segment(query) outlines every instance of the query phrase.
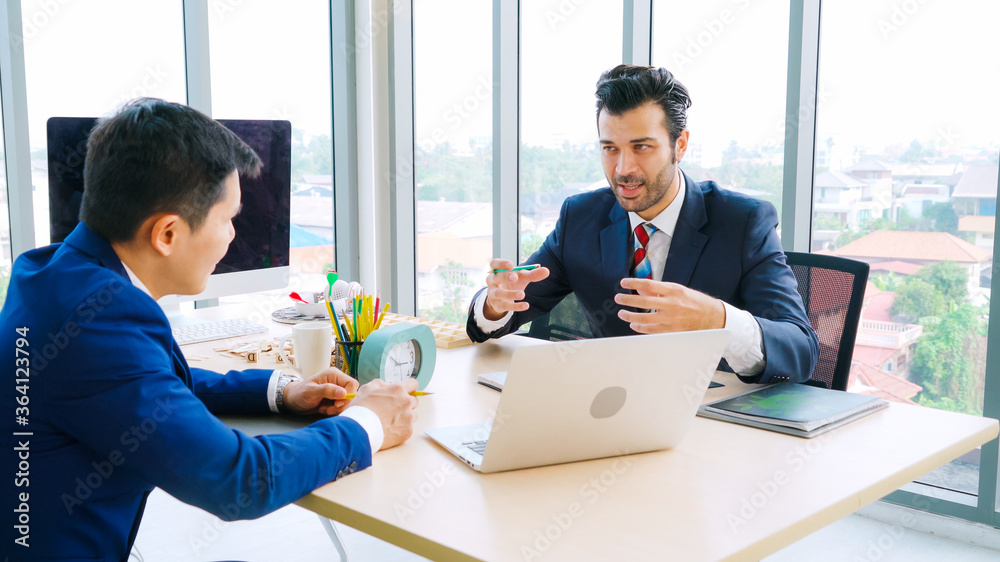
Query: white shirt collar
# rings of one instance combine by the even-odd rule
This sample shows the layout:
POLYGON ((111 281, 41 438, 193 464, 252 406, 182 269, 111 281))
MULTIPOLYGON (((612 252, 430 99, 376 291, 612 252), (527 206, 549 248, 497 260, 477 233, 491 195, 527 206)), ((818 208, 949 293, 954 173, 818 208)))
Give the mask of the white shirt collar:
POLYGON ((683 173, 679 172, 680 179, 678 191, 672 202, 658 215, 649 221, 644 219, 634 212, 628 212, 631 230, 632 232, 640 223, 649 222, 656 226, 658 230, 663 232, 672 238, 679 216, 685 196, 686 188, 686 184, 683 173))
POLYGON ((129 277, 133 285, 151 297, 153 297, 148 289, 130 268, 122 261, 122 265, 129 277))

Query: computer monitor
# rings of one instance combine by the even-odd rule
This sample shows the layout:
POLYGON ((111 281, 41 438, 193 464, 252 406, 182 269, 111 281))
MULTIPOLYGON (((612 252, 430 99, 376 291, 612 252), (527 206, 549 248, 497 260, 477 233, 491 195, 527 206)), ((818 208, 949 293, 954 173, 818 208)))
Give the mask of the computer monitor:
MULTIPOLYGON (((211 276, 205 291, 197 295, 165 296, 158 301, 165 308, 184 301, 209 299, 252 292, 286 288, 289 283, 291 163, 291 124, 285 120, 220 120, 220 123, 232 131, 257 152, 263 163, 261 174, 256 180, 240 176, 242 211, 234 221, 235 239, 211 276)), ((77 226, 83 189, 83 176, 87 139, 98 119, 88 117, 52 117, 47 123, 50 225, 51 242, 60 242, 77 226)))

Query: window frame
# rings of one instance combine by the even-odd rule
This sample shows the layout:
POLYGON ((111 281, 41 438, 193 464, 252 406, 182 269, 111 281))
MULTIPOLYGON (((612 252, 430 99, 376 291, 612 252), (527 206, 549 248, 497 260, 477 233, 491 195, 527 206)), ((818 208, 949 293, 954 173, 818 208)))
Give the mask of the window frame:
MULTIPOLYGON (((334 162, 334 204, 336 263, 343 276, 369 283, 392 295, 395 310, 406 315, 415 313, 417 283, 414 180, 412 0, 330 0, 330 8, 334 162), (372 146, 387 139, 390 157, 374 160, 372 185, 359 185, 360 146, 372 146), (359 219, 359 209, 387 205, 390 209, 376 208, 379 218, 388 217, 387 224, 365 227, 359 219), (361 240, 373 234, 375 255, 383 251, 387 261, 362 260, 361 240), (356 29, 383 30, 366 38, 367 49, 356 48, 356 29), (390 120, 372 122, 370 111, 386 107, 390 120), (371 73, 367 82, 358 83, 365 70, 371 73), (383 184, 378 174, 391 178, 383 184)), ((790 0, 785 152, 782 194, 782 242, 786 250, 807 251, 810 246, 815 165, 816 96, 819 67, 822 0, 790 0)), ((494 89, 493 98, 493 151, 494 254, 501 257, 516 258, 519 244, 520 87, 519 0, 493 0, 494 89)), ((17 41, 0 42, 0 84, 12 258, 34 247, 31 175, 23 49, 17 41)), ((1000 527, 997 496, 1000 445, 996 439, 982 447, 978 497, 942 492, 916 482, 887 495, 884 501, 1000 527)), ((188 102, 210 110, 210 84, 204 78, 208 71, 207 4, 196 0, 183 0, 188 102)), ((624 0, 622 62, 649 64, 653 10, 666 0, 624 0)), ((993 322, 988 330, 984 408, 984 417, 1000 419, 1000 322, 993 322)), ((21 37, 23 24, 20 1, 0 4, 0 25, 12 39, 21 37)), ((990 314, 1000 319, 1000 298, 990 302, 990 314)), ((1000 245, 994 245, 993 263, 1000 263, 1000 245)), ((995 216, 995 228, 1000 229, 1000 216, 995 216)))

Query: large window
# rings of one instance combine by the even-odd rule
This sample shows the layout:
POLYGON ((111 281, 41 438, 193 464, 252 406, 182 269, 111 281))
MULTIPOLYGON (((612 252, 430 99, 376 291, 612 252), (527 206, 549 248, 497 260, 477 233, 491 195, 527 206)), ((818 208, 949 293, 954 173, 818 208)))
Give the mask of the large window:
MULTIPOLYGON (((215 2, 209 4, 209 24, 212 107, 213 116, 222 119, 252 119, 289 120, 292 126, 292 182, 290 244, 291 289, 298 291, 320 291, 326 286, 325 271, 334 268, 333 156, 331 106, 331 48, 329 2, 322 0, 301 0, 291 4, 259 1, 215 2)), ((288 306, 292 303, 283 297, 276 305, 288 306)))
POLYGON ((182 1, 178 0, 135 2, 124 0, 107 0, 97 3, 77 3, 22 0, 22 14, 26 83, 31 154, 35 237, 36 246, 49 244, 48 168, 46 142, 46 122, 51 117, 97 117, 111 113, 117 106, 133 98, 148 96, 184 103, 186 97, 182 1))
POLYGON ((596 83, 601 73, 622 63, 623 4, 622 0, 580 3, 557 0, 521 2, 520 11, 521 41, 520 51, 521 149, 520 172, 520 259, 525 259, 538 248, 554 226, 564 199, 572 195, 608 186, 601 168, 597 142, 595 96, 596 83))
POLYGON ((781 211, 784 139, 789 2, 735 2, 731 0, 715 0, 704 2, 683 2, 656 0, 653 5, 652 64, 669 69, 688 89, 693 103, 688 113, 689 148, 681 167, 695 181, 714 180, 724 188, 747 194, 773 203, 781 211))
POLYGON ((9 195, 6 177, 6 164, 2 121, 0 121, 0 308, 2 308, 6 295, 9 282, 12 261, 9 216, 9 195))
POLYGON ((413 10, 415 198, 416 237, 417 307, 420 316, 464 324, 471 295, 484 283, 493 243, 492 178, 492 109, 493 105, 492 34, 492 2, 488 0, 415 0, 413 10))
MULTIPOLYGON (((988 319, 998 175, 997 143, 1000 139, 1000 110, 994 100, 1000 88, 1000 43, 992 29, 1000 14, 999 5, 966 0, 946 3, 900 3, 889 0, 843 0, 823 3, 815 165, 812 249, 871 263, 871 271, 848 390, 880 395, 890 400, 980 415, 983 411, 988 319)), ((978 492, 978 450, 920 479, 935 486, 974 495, 978 492)))

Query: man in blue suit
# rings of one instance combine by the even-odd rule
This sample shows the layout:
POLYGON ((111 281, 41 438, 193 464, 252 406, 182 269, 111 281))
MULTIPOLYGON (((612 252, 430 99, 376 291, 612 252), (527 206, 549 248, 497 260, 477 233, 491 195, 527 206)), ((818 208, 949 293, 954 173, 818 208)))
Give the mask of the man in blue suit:
POLYGON ((240 209, 239 173, 257 174, 261 161, 250 148, 217 122, 185 106, 142 98, 99 123, 89 137, 80 225, 62 243, 24 253, 14 263, 6 304, 0 314, 0 346, 8 355, 0 401, 8 406, 0 422, 4 435, 2 502, 4 517, 0 538, 10 559, 128 559, 149 492, 155 485, 179 499, 228 520, 256 518, 296 500, 321 485, 371 465, 373 452, 404 442, 413 432, 416 381, 389 386, 379 381, 363 386, 333 368, 304 381, 264 369, 223 374, 189 368, 155 299, 166 294, 198 294, 235 235, 231 221, 240 209), (267 414, 280 411, 331 416, 289 433, 251 437, 223 425, 217 414, 267 414), (344 397, 358 389, 350 408, 344 397))
POLYGON ((688 146, 686 112, 691 103, 686 88, 663 68, 621 65, 602 74, 597 86, 597 118, 602 164, 610 187, 566 199, 553 232, 526 263, 539 264, 539 269, 513 272, 510 260, 492 259, 490 269, 504 271, 487 275, 487 287, 477 294, 470 308, 467 330, 474 342, 499 337, 552 310, 570 291, 577 296, 595 337, 725 328, 733 332, 723 361, 746 382, 807 381, 818 358, 818 340, 809 323, 775 230, 778 219, 773 205, 719 188, 714 182, 695 182, 678 168, 688 146))

